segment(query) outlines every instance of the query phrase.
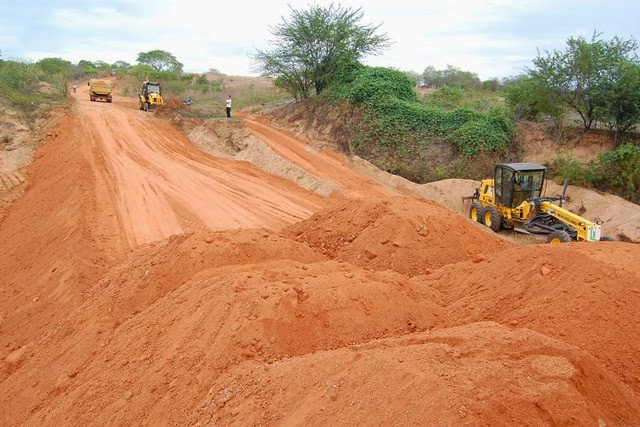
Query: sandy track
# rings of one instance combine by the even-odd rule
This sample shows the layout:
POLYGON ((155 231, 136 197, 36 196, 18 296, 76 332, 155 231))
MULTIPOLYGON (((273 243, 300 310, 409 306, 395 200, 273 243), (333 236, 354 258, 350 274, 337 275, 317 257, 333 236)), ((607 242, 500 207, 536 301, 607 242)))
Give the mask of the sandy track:
POLYGON ((285 180, 270 175, 247 163, 235 162, 207 155, 194 147, 184 136, 163 121, 155 120, 152 115, 131 108, 130 104, 119 104, 122 100, 116 97, 113 104, 90 102, 83 90, 78 91, 76 109, 80 134, 83 142, 91 147, 96 175, 105 181, 108 197, 99 197, 102 203, 115 203, 120 225, 130 244, 141 244, 163 239, 171 235, 199 229, 222 230, 259 227, 276 228, 308 217, 320 203, 319 197, 303 190, 285 180))

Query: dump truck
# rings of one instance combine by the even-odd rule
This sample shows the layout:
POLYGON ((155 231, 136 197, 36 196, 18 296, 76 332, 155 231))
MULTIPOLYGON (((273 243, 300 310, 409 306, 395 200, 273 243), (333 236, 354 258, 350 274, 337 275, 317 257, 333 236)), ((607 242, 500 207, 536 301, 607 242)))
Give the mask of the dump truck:
POLYGON ((141 92, 139 94, 139 109, 145 111, 151 110, 152 106, 163 105, 162 90, 161 86, 159 82, 155 82, 145 81, 142 86, 141 92))
POLYGON ((108 103, 112 103, 112 83, 110 80, 102 79, 90 79, 89 84, 89 89, 90 101, 104 100, 108 103))
POLYGON ((469 215, 471 219, 485 225, 496 232, 503 228, 509 228, 532 234, 547 235, 547 243, 560 243, 574 241, 587 241, 614 240, 602 235, 601 221, 592 222, 564 208, 569 180, 565 180, 562 195, 548 197, 543 195, 546 167, 535 163, 504 163, 495 165, 493 178, 483 180, 472 196, 462 197, 464 201, 471 200, 469 215))

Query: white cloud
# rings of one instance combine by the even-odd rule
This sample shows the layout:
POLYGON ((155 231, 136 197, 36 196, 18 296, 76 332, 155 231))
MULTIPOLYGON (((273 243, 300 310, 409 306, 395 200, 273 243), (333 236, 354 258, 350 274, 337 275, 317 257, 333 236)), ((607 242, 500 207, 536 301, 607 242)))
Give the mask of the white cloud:
MULTIPOLYGON (((313 0, 261 0, 214 2, 210 0, 156 0, 150 4, 136 0, 84 1, 81 8, 74 7, 71 1, 49 0, 39 3, 39 14, 26 13, 19 7, 0 6, 0 23, 11 23, 12 29, 0 24, 0 47, 4 56, 27 57, 36 60, 49 56, 62 57, 73 62, 83 59, 113 62, 120 59, 134 64, 138 53, 156 49, 169 51, 184 64, 185 71, 205 71, 212 67, 228 74, 251 75, 251 60, 247 57, 258 49, 269 49, 270 28, 290 16, 289 4, 294 9, 306 9, 313 0)), ((609 0, 611 8, 602 8, 598 0, 454 0, 418 3, 412 0, 343 0, 335 1, 317 0, 318 5, 340 4, 344 7, 361 8, 364 14, 363 24, 381 25, 379 31, 387 34, 394 43, 382 56, 365 58, 365 63, 421 72, 429 64, 440 69, 450 65, 478 74, 482 79, 516 74, 536 56, 538 48, 544 50, 563 49, 568 37, 580 35, 589 37, 594 29, 588 27, 596 21, 607 39, 617 34, 626 37, 636 33, 640 7, 635 3, 622 0, 609 0)), ((28 7, 36 7, 38 0, 31 0, 28 7)))
POLYGON ((50 18, 49 23, 53 28, 57 28, 70 33, 77 31, 82 32, 92 32, 104 30, 119 30, 123 28, 130 28, 144 23, 144 19, 141 21, 135 17, 131 16, 112 8, 97 7, 95 8, 79 9, 67 8, 59 9, 54 11, 50 18))

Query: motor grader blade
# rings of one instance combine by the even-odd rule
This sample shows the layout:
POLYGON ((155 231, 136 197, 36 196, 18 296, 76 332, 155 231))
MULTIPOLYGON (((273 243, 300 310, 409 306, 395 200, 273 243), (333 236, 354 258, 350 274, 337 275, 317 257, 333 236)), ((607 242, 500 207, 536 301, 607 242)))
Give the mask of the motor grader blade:
POLYGON ((514 221, 513 228, 514 231, 525 234, 532 234, 525 228, 524 227, 521 222, 518 221, 514 221))

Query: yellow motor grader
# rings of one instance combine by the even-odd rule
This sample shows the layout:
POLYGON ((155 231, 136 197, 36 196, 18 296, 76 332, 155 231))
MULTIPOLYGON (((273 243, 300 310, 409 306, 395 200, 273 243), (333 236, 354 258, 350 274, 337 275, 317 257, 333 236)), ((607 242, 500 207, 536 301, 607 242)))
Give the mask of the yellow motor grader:
POLYGON ((562 207, 569 180, 565 180, 562 196, 548 197, 542 195, 545 179, 546 166, 532 163, 504 163, 495 165, 493 179, 482 180, 481 185, 472 196, 462 198, 466 200, 473 200, 469 212, 470 218, 498 232, 502 228, 511 228, 532 234, 548 235, 547 243, 558 243, 574 241, 590 241, 613 240, 609 238, 601 236, 601 227, 602 221, 592 222, 581 217, 562 207))
POLYGON ((139 109, 145 111, 149 111, 152 106, 163 105, 163 99, 161 95, 162 89, 160 83, 156 82, 144 81, 142 87, 141 91, 139 94, 139 109))

